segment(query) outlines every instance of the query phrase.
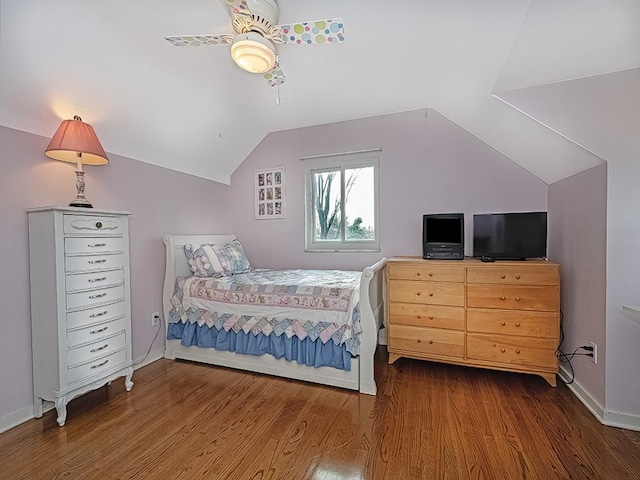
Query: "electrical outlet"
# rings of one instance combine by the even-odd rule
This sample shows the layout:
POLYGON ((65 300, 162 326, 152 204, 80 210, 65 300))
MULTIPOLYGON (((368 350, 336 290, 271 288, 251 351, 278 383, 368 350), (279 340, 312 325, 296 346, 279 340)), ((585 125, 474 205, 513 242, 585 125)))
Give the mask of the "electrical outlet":
POLYGON ((593 342, 589 342, 590 345, 593 349, 592 353, 593 355, 594 356, 590 357, 594 364, 596 364, 598 363, 598 359, 597 344, 596 344, 593 342))
POLYGON ((154 312, 152 315, 152 326, 157 326, 160 322, 160 317, 161 319, 159 312, 154 312))

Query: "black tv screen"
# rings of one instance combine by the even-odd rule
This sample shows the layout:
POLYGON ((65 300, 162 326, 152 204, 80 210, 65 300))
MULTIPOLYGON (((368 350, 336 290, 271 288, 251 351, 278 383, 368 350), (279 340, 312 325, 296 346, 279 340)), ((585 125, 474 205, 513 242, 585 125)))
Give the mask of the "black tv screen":
POLYGON ((462 236, 461 221, 460 217, 431 215, 425 215, 425 222, 424 226, 425 238, 426 243, 453 243, 457 244, 462 243, 462 236))
POLYGON ((517 260, 531 258, 547 257, 547 212, 528 212, 523 213, 475 214, 473 222, 474 229, 473 234, 474 242, 473 247, 474 257, 490 257, 496 259, 510 259, 517 260))

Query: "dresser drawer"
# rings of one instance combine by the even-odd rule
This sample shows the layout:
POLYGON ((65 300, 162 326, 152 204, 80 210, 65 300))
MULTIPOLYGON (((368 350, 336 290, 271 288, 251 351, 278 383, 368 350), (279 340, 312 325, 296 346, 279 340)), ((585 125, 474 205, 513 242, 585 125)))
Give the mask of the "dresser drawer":
POLYGON ((467 286, 467 306, 472 307, 550 311, 558 311, 559 307, 559 287, 555 286, 539 286, 489 285, 471 284, 467 286))
POLYGON ((520 337, 507 335, 490 335, 470 333, 467 336, 467 358, 513 365, 536 367, 557 371, 558 362, 555 353, 557 346, 557 341, 553 339, 520 337))
POLYGON ((67 346, 70 348, 75 347, 100 340, 127 329, 128 321, 128 317, 122 316, 122 317, 106 322, 67 332, 67 346))
POLYGON ((70 384, 78 382, 92 376, 98 376, 122 366, 126 363, 126 348, 121 349, 116 351, 107 356, 73 367, 69 367, 68 371, 69 375, 68 379, 70 384))
POLYGON ((101 254, 113 252, 114 253, 120 253, 124 251, 124 241, 122 237, 107 238, 93 237, 86 237, 80 238, 75 237, 71 238, 65 238, 65 252, 67 255, 72 254, 101 254))
POLYGON ((65 234, 80 234, 89 233, 112 234, 112 235, 121 234, 125 231, 126 223, 126 219, 122 217, 96 216, 79 215, 64 215, 63 230, 65 234))
POLYGON ((403 281, 393 281, 389 283, 389 298, 391 302, 416 303, 439 305, 464 306, 465 294, 465 289, 464 284, 431 282, 403 281))
POLYGON ((125 315, 125 303, 121 300, 120 302, 71 313, 67 313, 66 318, 66 327, 68 331, 116 319, 125 315))
POLYGON ((465 315, 464 307, 456 307, 407 303, 396 303, 394 302, 389 304, 389 322, 395 324, 459 330, 463 330, 465 315))
POLYGON ((443 282, 453 282, 464 283, 464 266, 453 266, 437 265, 430 261, 417 263, 392 263, 388 264, 388 278, 402 280, 417 280, 443 282))
POLYGON ((124 283, 124 274, 123 269, 118 269, 116 270, 66 275, 66 291, 71 292, 98 288, 117 285, 124 283))
POLYGON ((537 286, 550 285, 559 285, 559 273, 557 268, 553 267, 533 267, 528 265, 518 266, 505 266, 494 265, 482 267, 467 267, 467 283, 475 283, 537 285, 537 286))
POLYGON ((96 342, 82 346, 68 349, 67 356, 68 364, 70 368, 103 357, 107 356, 125 347, 126 343, 126 336, 123 329, 121 332, 96 342))
POLYGON ((66 273, 80 271, 89 271, 107 269, 111 269, 125 266, 125 255, 121 253, 119 254, 89 255, 72 256, 68 255, 65 258, 65 269, 66 273))
POLYGON ((112 302, 125 299, 125 291, 124 286, 120 286, 100 289, 86 292, 72 293, 66 295, 67 310, 71 310, 81 308, 96 306, 106 302, 112 302))
POLYGON ((467 330, 471 332, 493 333, 517 335, 558 339, 559 321, 558 313, 553 312, 545 312, 510 310, 484 309, 469 308, 467 311, 467 330))
POLYGON ((429 328, 424 328, 392 324, 389 327, 389 335, 388 342, 390 351, 403 351, 426 355, 436 355, 452 357, 463 357, 464 353, 464 333, 458 331, 429 328))

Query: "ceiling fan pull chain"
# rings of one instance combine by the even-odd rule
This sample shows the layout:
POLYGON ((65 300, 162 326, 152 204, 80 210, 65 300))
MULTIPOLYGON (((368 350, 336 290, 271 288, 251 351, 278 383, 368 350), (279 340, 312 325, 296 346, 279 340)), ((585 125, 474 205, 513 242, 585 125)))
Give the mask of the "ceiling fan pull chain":
POLYGON ((277 106, 279 106, 281 105, 280 96, 280 88, 279 90, 280 84, 278 84, 277 87, 277 93, 276 102, 277 106))

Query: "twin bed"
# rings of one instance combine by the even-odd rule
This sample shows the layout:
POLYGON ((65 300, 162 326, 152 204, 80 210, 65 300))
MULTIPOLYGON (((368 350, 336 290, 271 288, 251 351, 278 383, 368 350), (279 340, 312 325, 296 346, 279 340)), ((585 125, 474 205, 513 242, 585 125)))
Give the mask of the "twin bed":
MULTIPOLYGON (((361 272, 330 270, 268 270, 240 269, 229 275, 206 275, 216 261, 212 248, 219 253, 237 243, 234 235, 168 235, 163 238, 166 248, 166 265, 163 295, 163 306, 167 329, 165 358, 189 360, 345 388, 372 395, 376 394, 373 365, 379 330, 383 322, 383 269, 386 257, 361 272), (209 250, 198 248, 203 245, 209 246, 209 250), (206 252, 202 258, 196 252, 206 252)), ((231 259, 240 265, 232 248, 231 259)))

